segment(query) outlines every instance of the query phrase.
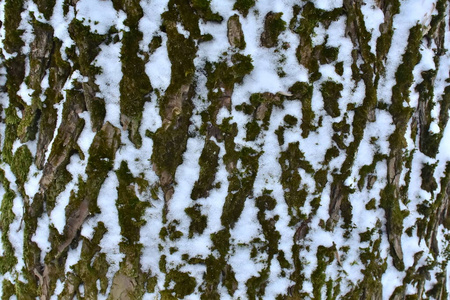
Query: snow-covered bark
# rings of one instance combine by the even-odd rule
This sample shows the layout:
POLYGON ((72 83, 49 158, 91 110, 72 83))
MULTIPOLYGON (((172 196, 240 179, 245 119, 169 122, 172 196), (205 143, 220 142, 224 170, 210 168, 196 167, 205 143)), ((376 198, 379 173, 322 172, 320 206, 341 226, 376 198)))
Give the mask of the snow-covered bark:
POLYGON ((450 100, 450 12, 446 0, 319 0, 313 1, 221 0, 0 0, 0 233, 0 279, 2 299, 229 299, 447 299, 449 286, 450 224, 450 129, 448 125, 450 100))

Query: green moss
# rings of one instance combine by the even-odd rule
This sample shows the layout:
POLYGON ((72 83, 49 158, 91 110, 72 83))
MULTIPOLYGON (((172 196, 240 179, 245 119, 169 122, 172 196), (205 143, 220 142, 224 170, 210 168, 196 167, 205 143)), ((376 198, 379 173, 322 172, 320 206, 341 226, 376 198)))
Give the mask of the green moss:
POLYGON ((362 190, 364 186, 366 179, 367 176, 375 171, 375 170, 377 163, 387 158, 385 155, 375 154, 371 164, 369 165, 365 165, 360 168, 359 173, 360 178, 358 181, 358 186, 359 190, 362 190))
POLYGON ((128 124, 122 124, 128 127, 131 141, 139 148, 141 144, 141 138, 139 132, 139 127, 145 102, 149 100, 149 93, 153 90, 149 79, 145 71, 145 62, 138 56, 139 52, 139 44, 142 39, 143 35, 138 29, 132 29, 123 34, 121 53, 122 70, 123 74, 120 84, 120 104, 121 114, 129 118, 128 124))
MULTIPOLYGON (((45 90, 45 99, 41 109, 41 116, 39 124, 39 136, 38 145, 42 145, 43 150, 47 148, 55 131, 57 120, 57 111, 54 105, 62 100, 62 96, 60 92, 69 75, 71 68, 70 64, 62 59, 60 50, 62 42, 57 39, 54 39, 54 51, 50 60, 49 77, 48 76, 49 86, 55 87, 55 89, 51 88, 45 90)), ((35 163, 39 169, 43 168, 45 156, 43 152, 37 151, 35 163)), ((71 94, 69 91, 67 95, 71 94)))
POLYGON ((291 115, 286 115, 283 120, 284 120, 284 121, 287 125, 291 127, 296 125, 298 121, 299 120, 295 117, 291 115))
MULTIPOLYGON (((440 142, 442 138, 443 127, 439 127, 442 131, 436 134, 430 132, 430 125, 433 120, 431 113, 435 106, 435 102, 433 101, 434 91, 434 83, 436 76, 436 70, 429 70, 421 73, 423 80, 418 86, 417 84, 416 90, 419 94, 419 101, 423 110, 421 114, 421 119, 419 125, 420 138, 419 143, 419 149, 425 154, 429 156, 434 158, 438 152, 440 142)), ((439 126, 444 123, 439 122, 439 126)), ((444 115, 442 119, 446 119, 444 115)))
POLYGON ((219 23, 224 19, 217 13, 213 13, 210 6, 211 0, 192 0, 192 6, 195 10, 195 11, 203 20, 208 21, 219 22, 219 23))
POLYGON ((255 300, 257 296, 259 300, 260 299, 264 296, 265 292, 265 289, 268 283, 268 281, 269 273, 267 269, 265 269, 259 272, 259 276, 253 276, 249 279, 246 281, 248 299, 249 299, 255 300))
MULTIPOLYGON (((101 221, 94 229, 94 233, 91 240, 82 237, 83 243, 81 249, 80 261, 72 268, 84 285, 85 297, 88 298, 95 298, 100 292, 104 294, 106 291, 108 285, 108 281, 106 277, 109 265, 106 259, 106 254, 98 252, 102 249, 99 244, 107 230, 105 226, 101 221), (100 288, 97 287, 97 281, 100 281, 100 288)), ((54 287, 56 287, 56 278, 54 278, 54 287)))
POLYGON ((49 21, 53 13, 53 9, 55 5, 56 1, 57 0, 37 0, 36 3, 37 6, 39 10, 44 16, 49 21))
POLYGON ((153 54, 160 46, 161 48, 162 42, 162 37, 158 35, 159 36, 153 36, 153 37, 149 45, 149 50, 150 54, 153 54))
POLYGON ((11 296, 15 295, 15 286, 9 280, 5 279, 4 279, 2 283, 2 300, 8 300, 12 297, 11 296))
POLYGON ((9 230, 10 224, 14 221, 15 215, 12 209, 13 207, 13 202, 16 196, 14 192, 10 187, 10 182, 6 179, 4 171, 0 168, 0 182, 2 186, 5 191, 1 204, 0 208, 2 213, 0 215, 0 223, 2 231, 2 235, 1 237, 3 248, 3 256, 0 257, 0 273, 4 274, 12 269, 17 262, 17 260, 14 254, 14 249, 8 237, 9 230))
POLYGON ((86 169, 86 173, 88 177, 86 183, 86 190, 87 192, 85 196, 89 201, 89 209, 91 213, 99 212, 96 202, 100 189, 108 173, 113 167, 116 152, 120 142, 120 131, 108 122, 95 136, 90 148, 89 149, 89 158, 86 169))
POLYGON ((242 83, 244 77, 252 72, 252 71, 254 67, 252 63, 252 59, 250 55, 246 55, 246 56, 239 53, 235 53, 231 58, 231 60, 234 64, 232 68, 234 76, 234 82, 237 83, 242 83))
POLYGON ((17 133, 20 138, 22 142, 26 142, 30 140, 35 140, 38 127, 38 121, 40 117, 40 110, 36 109, 33 105, 26 107, 23 113, 23 117, 17 129, 17 133))
POLYGON ((431 193, 432 193, 437 189, 438 185, 435 178, 434 177, 434 171, 436 167, 436 165, 424 164, 421 171, 421 177, 422 179, 421 188, 431 193))
POLYGON ((167 228, 166 227, 162 227, 159 233, 159 236, 161 240, 165 241, 168 234, 167 228))
POLYGON ((201 214, 201 205, 197 204, 194 205, 185 209, 186 214, 191 218, 191 223, 189 227, 189 238, 192 238, 195 233, 200 234, 202 234, 204 230, 207 226, 207 216, 201 214))
POLYGON ((219 146, 215 142, 211 140, 207 140, 199 160, 200 170, 199 179, 195 183, 190 197, 194 200, 200 198, 208 197, 209 191, 213 188, 213 184, 215 180, 215 174, 217 170, 218 164, 218 158, 220 150, 219 146))
POLYGON ((13 160, 11 164, 11 169, 12 171, 15 175, 17 179, 17 183, 22 186, 24 185, 27 180, 27 178, 33 159, 32 155, 30 151, 26 145, 23 145, 17 149, 14 155, 13 160))
POLYGON ((284 127, 280 125, 275 131, 274 133, 276 134, 278 141, 278 142, 280 146, 284 144, 285 141, 284 138, 285 127, 284 127))
POLYGON ((445 16, 445 12, 447 7, 446 1, 444 0, 438 0, 436 3, 436 8, 437 14, 433 15, 430 23, 430 27, 431 27, 429 31, 431 33, 435 32, 440 23, 444 20, 445 16))
POLYGON ((301 177, 299 173, 299 168, 303 169, 308 173, 312 173, 315 171, 307 160, 306 162, 304 155, 299 148, 299 142, 289 143, 287 150, 281 153, 279 161, 282 170, 281 183, 285 191, 285 199, 289 209, 289 214, 292 216, 300 214, 300 209, 305 203, 308 192, 300 187, 301 177))
POLYGON ((256 1, 257 0, 236 0, 236 1, 233 7, 234 10, 238 10, 244 17, 246 17, 250 9, 255 5, 256 1))
POLYGON ((258 169, 258 161, 261 154, 250 148, 245 147, 238 153, 236 153, 242 163, 241 171, 235 170, 232 173, 229 178, 229 183, 228 194, 225 200, 221 221, 222 225, 226 227, 233 227, 239 218, 244 206, 245 201, 251 194, 253 190, 253 185, 258 169))
POLYGON ((199 38, 199 43, 208 42, 213 40, 214 39, 213 35, 212 35, 208 33, 209 34, 206 34, 202 35, 200 39, 199 38))
POLYGON ((329 64, 335 61, 336 61, 337 57, 338 57, 339 49, 335 47, 329 47, 325 45, 327 44, 323 44, 321 45, 315 46, 312 51, 313 51, 313 56, 318 60, 320 64, 329 64))
POLYGON ((339 156, 340 152, 338 148, 334 146, 333 146, 326 151, 324 165, 326 165, 334 158, 339 156))
POLYGON ((231 265, 227 264, 224 269, 223 274, 223 284, 227 289, 228 292, 230 296, 233 296, 235 291, 236 291, 238 284, 238 282, 235 277, 235 273, 232 268, 231 265))
POLYGON ((211 0, 192 0, 192 4, 195 8, 200 9, 207 9, 210 5, 211 0))
POLYGON ((164 171, 168 172, 173 179, 177 168, 182 162, 182 155, 185 150, 188 137, 187 133, 189 124, 189 115, 185 116, 183 114, 179 116, 179 123, 170 127, 165 130, 162 128, 158 129, 153 138, 154 146, 152 156, 152 161, 155 165, 159 174, 160 174, 164 171))
POLYGON ((390 16, 385 23, 381 28, 381 34, 378 38, 376 44, 376 58, 377 56, 376 69, 379 74, 380 73, 384 72, 384 67, 383 62, 390 48, 392 41, 392 37, 394 32, 393 25, 393 20, 396 14, 400 13, 400 0, 395 0, 389 3, 391 4, 386 7, 386 14, 390 16))
MULTIPOLYGON (((179 223, 177 220, 172 220, 167 226, 166 235, 168 235, 168 236, 171 241, 174 241, 182 237, 183 235, 183 233, 182 232, 177 230, 179 223)), ((160 231, 164 234, 163 230, 160 231)), ((161 236, 161 233, 160 234, 161 236)))
POLYGON ((255 120, 246 124, 246 131, 247 129, 246 136, 246 140, 249 141, 254 141, 261 132, 261 128, 257 121, 255 120))
MULTIPOLYGON (((195 9, 194 11, 194 6, 187 1, 177 0, 169 2, 169 8, 172 3, 176 5, 176 9, 168 9, 174 16, 177 15, 178 19, 182 24, 186 30, 190 32, 190 36, 194 39, 200 38, 201 34, 199 26, 199 16, 195 9)), ((198 1, 197 4, 199 5, 196 7, 201 9, 199 3, 204 1, 198 1)), ((173 20, 175 18, 170 18, 173 20)))
MULTIPOLYGON (((321 75, 318 71, 319 67, 319 62, 316 56, 319 52, 315 52, 312 45, 312 37, 314 34, 315 27, 320 23, 324 23, 325 27, 328 27, 330 23, 338 18, 342 13, 343 8, 338 8, 331 11, 326 11, 316 8, 312 2, 307 2, 302 8, 298 7, 294 8, 294 12, 298 12, 294 16, 290 23, 290 28, 292 30, 300 35, 300 44, 296 51, 297 60, 308 69, 310 74, 310 81, 313 82, 320 79, 321 75)), ((330 58, 334 60, 334 54, 330 54, 330 58)))
POLYGON ((393 259, 394 266, 399 270, 404 270, 404 263, 400 259, 396 253, 394 246, 395 238, 400 237, 403 231, 403 221, 406 216, 404 212, 400 209, 399 201, 396 196, 395 186, 389 183, 384 190, 380 194, 381 198, 380 201, 380 205, 385 211, 387 222, 387 233, 389 238, 390 246, 390 252, 393 259))
POLYGON ((395 108, 401 108, 396 103, 403 103, 403 101, 409 102, 409 88, 414 80, 412 72, 415 65, 420 61, 421 55, 419 51, 420 42, 421 42, 423 35, 422 29, 421 25, 416 25, 410 29, 410 33, 408 39, 408 44, 406 48, 405 52, 402 58, 402 63, 397 70, 395 74, 396 84, 393 88, 393 93, 392 97, 394 102, 391 110, 392 110, 394 121, 400 121, 402 113, 396 113, 395 108))
POLYGON ((120 243, 121 251, 136 260, 137 267, 139 266, 138 262, 140 254, 140 250, 141 246, 139 242, 140 238, 140 229, 145 222, 142 218, 144 212, 148 204, 141 202, 135 193, 136 180, 129 169, 126 161, 122 161, 120 167, 116 172, 117 178, 119 182, 117 189, 118 193, 118 197, 116 201, 117 211, 118 209, 119 224, 121 228, 122 242, 120 243))
POLYGON ((343 90, 343 86, 341 83, 337 83, 332 81, 325 81, 321 86, 321 91, 324 103, 324 109, 330 116, 334 118, 340 116, 340 112, 339 108, 338 101, 341 97, 341 91, 343 90))
POLYGON ((228 254, 228 252, 230 245, 230 238, 231 236, 229 230, 223 229, 217 232, 218 233, 211 234, 211 241, 213 242, 214 248, 214 249, 218 250, 221 256, 224 256, 228 254))
POLYGON ((375 198, 372 198, 365 206, 366 210, 375 210, 376 208, 376 202, 375 198))
POLYGON ((342 61, 335 64, 335 71, 338 75, 342 76, 344 72, 343 62, 342 61))
POLYGON ((311 275, 311 280, 313 287, 313 291, 314 299, 321 299, 321 292, 323 287, 326 283, 326 268, 334 259, 336 249, 335 246, 328 248, 321 245, 317 249, 317 267, 311 275))
POLYGON ((213 255, 209 255, 205 261, 206 267, 206 272, 204 276, 205 287, 201 296, 202 300, 216 299, 220 299, 220 295, 217 290, 219 284, 222 271, 227 266, 225 259, 222 257, 216 259, 213 255))
POLYGON ((278 13, 270 12, 265 17, 264 31, 261 36, 261 44, 265 47, 269 48, 277 46, 279 36, 286 28, 286 22, 283 20, 281 18, 283 14, 282 12, 278 13))
POLYGON ((306 82, 296 82, 293 86, 288 89, 294 95, 292 96, 301 100, 302 106, 302 122, 300 126, 302 130, 302 137, 306 139, 309 135, 310 131, 315 130, 313 123, 315 116, 314 112, 311 105, 312 98, 313 92, 313 86, 306 82))
POLYGON ((45 196, 46 207, 47 211, 51 212, 56 204, 56 199, 60 193, 65 190, 67 185, 73 178, 71 173, 66 170, 66 168, 60 168, 56 171, 54 180, 50 183, 46 191, 45 196))
POLYGON ((168 92, 176 92, 183 84, 189 84, 195 72, 195 67, 193 61, 195 57, 197 48, 193 39, 191 38, 185 38, 184 35, 177 32, 176 25, 172 23, 172 20, 168 21, 169 15, 163 14, 164 24, 165 24, 168 37, 167 45, 168 55, 171 62, 171 83, 168 92))
POLYGON ((195 290, 197 283, 194 277, 189 276, 189 274, 175 270, 171 270, 171 271, 167 273, 165 287, 168 288, 170 284, 170 282, 174 282, 175 284, 172 290, 175 294, 178 299, 181 299, 188 295, 192 294, 195 290))
POLYGON ((17 264, 17 259, 14 254, 15 251, 10 241, 9 240, 8 235, 9 227, 13 220, 14 216, 12 210, 13 201, 15 197, 14 194, 8 193, 3 197, 3 201, 1 206, 2 212, 2 216, 0 220, 2 224, 2 239, 3 249, 4 253, 0 258, 0 273, 4 274, 9 271, 12 271, 13 267, 17 264))
POLYGON ((322 190, 325 186, 328 181, 327 174, 328 174, 328 170, 326 169, 320 169, 314 174, 314 178, 316 185, 316 189, 318 190, 322 190))
POLYGON ((150 276, 152 277, 148 277, 146 284, 146 291, 149 293, 154 293, 157 283, 157 277, 155 276, 150 276))
POLYGON ((159 263, 159 268, 161 272, 166 273, 167 273, 167 266, 166 268, 167 263, 167 259, 166 255, 161 255, 159 263))
POLYGON ((107 36, 90 32, 90 27, 83 25, 82 21, 75 19, 73 19, 69 26, 69 32, 71 37, 75 42, 78 49, 79 55, 76 54, 73 59, 77 62, 82 75, 86 76, 89 78, 88 82, 82 84, 85 91, 86 105, 90 113, 92 127, 94 131, 99 131, 103 123, 106 113, 104 99, 96 97, 94 94, 100 90, 95 82, 95 76, 101 73, 100 68, 93 63, 100 50, 99 45, 107 40, 107 36))
MULTIPOLYGON (((165 94, 160 103, 160 116, 167 122, 167 126, 161 128, 153 135, 154 149, 152 156, 152 161, 155 166, 156 172, 160 177, 163 173, 168 179, 162 187, 166 197, 169 197, 176 169, 182 161, 182 154, 185 150, 188 136, 189 120, 192 113, 193 106, 191 100, 194 94, 194 89, 192 83, 195 70, 194 61, 197 49, 196 43, 193 39, 196 35, 194 31, 198 28, 198 15, 194 21, 196 15, 187 1, 170 1, 169 6, 169 10, 162 15, 163 21, 163 30, 165 30, 168 38, 167 45, 168 55, 171 62, 171 82, 165 94), (191 34, 189 38, 185 38, 183 34, 178 33, 176 24, 180 17, 184 26, 191 34), (174 103, 174 99, 182 96, 181 107, 177 107, 174 103), (189 87, 187 92, 179 89, 189 87)), ((201 32, 197 32, 199 37, 201 32)))
POLYGON ((360 258, 363 265, 362 273, 364 277, 357 285, 355 285, 351 291, 344 295, 343 299, 359 299, 362 294, 367 295, 367 297, 378 298, 382 296, 382 286, 381 279, 387 268, 387 264, 386 259, 382 259, 380 250, 381 238, 377 238, 375 232, 380 224, 379 222, 374 230, 368 230, 374 234, 375 234, 369 242, 370 247, 360 248, 360 258))
POLYGON ((26 274, 25 276, 26 280, 30 280, 27 282, 20 281, 17 277, 16 282, 16 295, 18 299, 30 300, 38 298, 37 297, 37 284, 34 276, 30 274, 26 274))
POLYGON ((258 221, 261 225, 263 232, 267 245, 264 245, 264 248, 267 247, 268 256, 267 261, 269 265, 273 257, 279 252, 278 247, 279 241, 281 237, 280 233, 276 230, 276 226, 277 216, 266 220, 266 210, 270 211, 274 209, 276 205, 276 200, 268 194, 264 194, 256 199, 256 205, 259 210, 257 214, 258 221))
POLYGON ((375 56, 371 53, 371 49, 369 43, 372 37, 371 33, 367 31, 365 24, 364 16, 359 5, 348 5, 346 13, 347 13, 347 28, 350 28, 349 33, 355 46, 358 41, 359 51, 361 56, 366 63, 371 63, 375 60, 375 56))
POLYGON ((21 20, 21 14, 24 9, 23 6, 25 0, 6 0, 4 8, 4 18, 5 36, 3 42, 6 51, 10 53, 19 52, 24 43, 21 38, 21 36, 25 30, 19 29, 19 27, 21 20))
MULTIPOLYGON (((203 128, 206 132, 206 126, 219 127, 217 128, 224 127, 216 125, 216 117, 220 108, 225 106, 229 108, 227 103, 223 100, 229 97, 228 95, 224 95, 224 92, 230 93, 233 89, 236 83, 241 83, 244 77, 253 70, 252 60, 250 56, 245 56, 238 53, 231 56, 231 60, 232 64, 229 63, 226 57, 215 63, 206 62, 205 69, 207 76, 207 81, 206 85, 208 89, 208 99, 210 104, 207 110, 202 113, 203 128)), ((220 129, 221 133, 215 134, 217 140, 222 141, 224 130, 220 129)))
POLYGON ((106 38, 106 36, 97 34, 90 31, 90 27, 83 25, 82 21, 74 18, 69 25, 68 31, 71 37, 75 42, 79 50, 78 60, 82 71, 83 75, 95 75, 99 73, 99 69, 92 64, 93 61, 98 54, 100 50, 99 46, 106 38))

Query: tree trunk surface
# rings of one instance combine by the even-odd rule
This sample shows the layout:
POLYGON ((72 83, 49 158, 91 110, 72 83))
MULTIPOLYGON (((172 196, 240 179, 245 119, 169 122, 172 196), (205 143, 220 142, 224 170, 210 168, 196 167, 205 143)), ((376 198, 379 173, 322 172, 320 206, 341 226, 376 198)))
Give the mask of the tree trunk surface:
POLYGON ((223 0, 0 0, 0 292, 4 299, 448 299, 450 244, 450 129, 448 125, 450 101, 450 12, 446 0, 319 0, 315 1, 223 0))

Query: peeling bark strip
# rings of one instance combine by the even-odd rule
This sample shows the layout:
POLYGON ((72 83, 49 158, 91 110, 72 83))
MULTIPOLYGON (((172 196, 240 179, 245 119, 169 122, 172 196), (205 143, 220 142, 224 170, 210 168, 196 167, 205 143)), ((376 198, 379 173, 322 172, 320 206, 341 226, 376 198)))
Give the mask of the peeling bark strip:
POLYGON ((2 299, 188 299, 322 299, 447 299, 450 249, 450 158, 449 154, 450 62, 450 15, 448 1, 436 0, 410 1, 393 0, 293 1, 246 0, 111 0, 0 0, 0 231, 1 238, 0 287, 2 299))

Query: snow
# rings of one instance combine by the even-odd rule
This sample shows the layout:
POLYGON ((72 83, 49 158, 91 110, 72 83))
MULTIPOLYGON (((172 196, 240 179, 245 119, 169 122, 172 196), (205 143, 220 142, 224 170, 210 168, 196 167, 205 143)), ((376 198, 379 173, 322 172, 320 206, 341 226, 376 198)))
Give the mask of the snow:
POLYGON ((97 204, 101 211, 98 221, 103 223, 106 227, 107 231, 101 240, 99 244, 102 250, 101 251, 106 254, 106 259, 109 264, 107 277, 111 280, 113 276, 119 269, 119 263, 123 260, 124 254, 120 252, 119 244, 122 240, 121 231, 118 218, 118 214, 116 206, 112 205, 117 198, 117 192, 118 180, 114 173, 110 172, 100 190, 98 199, 97 200, 97 204))
POLYGON ((54 8, 54 12, 50 20, 50 24, 54 30, 54 36, 60 40, 62 44, 60 52, 64 60, 67 60, 67 56, 64 49, 69 48, 74 45, 74 41, 70 37, 68 30, 70 22, 75 16, 74 8, 70 5, 68 13, 65 17, 63 11, 63 4, 66 0, 56 0, 54 8))
POLYGON ((204 144, 204 141, 198 138, 190 138, 187 142, 186 152, 183 155, 183 163, 178 168, 175 177, 175 182, 177 183, 177 187, 169 204, 168 205, 168 212, 169 210, 168 218, 180 220, 182 223, 178 226, 181 228, 188 228, 189 220, 186 216, 184 210, 188 207, 189 203, 186 199, 186 196, 191 194, 192 188, 200 173, 200 167, 198 163, 204 144))
POLYGON ((153 88, 163 91, 166 90, 170 83, 171 73, 171 63, 168 56, 167 45, 167 36, 164 34, 161 36, 162 40, 161 48, 160 46, 150 57, 149 61, 145 67, 146 73, 149 78, 153 88))
MULTIPOLYGON (((85 26, 90 26, 92 32, 97 33, 103 35, 107 33, 111 26, 122 23, 126 18, 126 14, 122 11, 117 12, 114 8, 112 1, 92 0, 81 0, 76 3, 76 17, 83 22, 85 26)), ((118 29, 123 29, 123 27, 118 29)))
POLYGON ((38 222, 36 231, 31 240, 36 243, 41 250, 42 250, 41 257, 41 263, 43 263, 46 255, 51 249, 51 245, 48 239, 49 235, 49 218, 47 214, 43 214, 43 216, 42 217, 38 219, 38 222))
POLYGON ((120 100, 120 82, 123 75, 121 70, 122 66, 120 59, 121 43, 100 46, 100 51, 95 60, 95 64, 102 69, 102 74, 96 76, 95 82, 99 87, 101 95, 100 96, 105 100, 106 110, 105 122, 108 121, 115 126, 120 127, 120 110, 118 109, 120 100))
POLYGON ((369 0, 364 2, 361 6, 361 11, 364 16, 364 23, 368 32, 371 33, 371 39, 369 43, 372 53, 376 54, 376 41, 381 34, 379 29, 380 25, 384 22, 384 16, 383 12, 376 4, 376 0, 369 0))
POLYGON ((408 40, 409 32, 412 27, 419 23, 423 25, 428 25, 431 20, 429 17, 433 11, 435 6, 435 1, 431 0, 422 0, 418 1, 414 0, 409 0, 403 2, 400 8, 400 13, 394 16, 393 27, 395 28, 392 40, 393 42, 389 50, 385 66, 386 66, 386 77, 380 80, 380 86, 378 89, 378 97, 386 103, 391 103, 392 88, 395 84, 395 71, 401 63, 402 59, 408 40), (424 15, 422 12, 428 12, 424 15))
POLYGON ((141 49, 144 51, 148 51, 148 46, 150 43, 154 34, 159 33, 159 25, 161 22, 161 15, 167 8, 168 0, 157 0, 151 1, 141 0, 140 5, 143 11, 143 16, 139 22, 139 29, 143 34, 143 38, 141 42, 141 49))
POLYGON ((61 235, 63 233, 64 227, 66 223, 65 210, 66 206, 68 205, 70 196, 70 192, 75 188, 75 184, 72 182, 67 185, 65 190, 58 195, 56 199, 56 204, 52 211, 51 212, 50 217, 51 223, 58 231, 61 235))

